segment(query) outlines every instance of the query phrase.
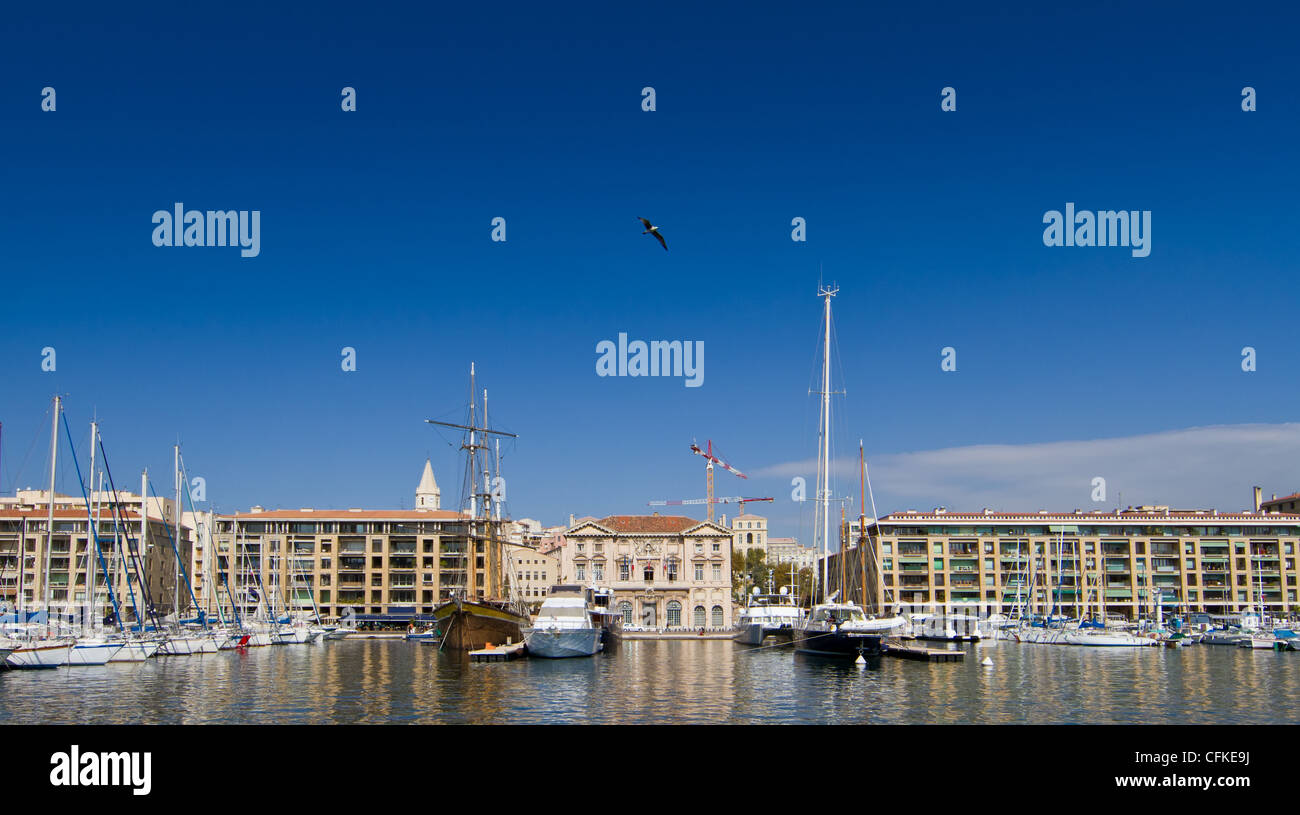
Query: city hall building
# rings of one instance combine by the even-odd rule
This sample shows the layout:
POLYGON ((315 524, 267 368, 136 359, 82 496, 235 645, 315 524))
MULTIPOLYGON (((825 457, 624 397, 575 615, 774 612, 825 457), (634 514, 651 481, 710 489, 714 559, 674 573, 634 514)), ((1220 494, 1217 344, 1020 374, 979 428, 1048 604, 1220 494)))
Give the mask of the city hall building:
POLYGON ((1297 547, 1300 543, 1300 514, 1223 513, 1213 510, 1174 510, 1146 505, 1118 512, 1029 513, 913 511, 882 516, 865 543, 845 526, 844 560, 835 552, 827 559, 828 584, 833 592, 843 586, 849 599, 887 610, 903 605, 935 604, 1004 613, 1110 614, 1132 619, 1155 616, 1157 603, 1165 614, 1195 612, 1228 615, 1262 607, 1279 616, 1300 610, 1297 600, 1297 547))
POLYGON ((723 630, 732 627, 731 570, 732 530, 716 523, 679 516, 654 515, 619 515, 579 521, 565 532, 563 544, 559 548, 563 581, 612 588, 615 607, 623 613, 624 625, 633 630, 674 631, 723 630))

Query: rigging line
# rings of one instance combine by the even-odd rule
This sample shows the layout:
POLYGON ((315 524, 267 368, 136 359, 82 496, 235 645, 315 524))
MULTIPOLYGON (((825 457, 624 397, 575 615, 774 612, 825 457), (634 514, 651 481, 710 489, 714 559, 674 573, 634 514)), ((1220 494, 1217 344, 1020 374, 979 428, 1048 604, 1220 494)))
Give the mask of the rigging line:
POLYGON ((11 486, 16 490, 20 478, 29 460, 36 443, 41 435, 41 429, 44 425, 45 419, 49 417, 52 405, 45 409, 41 422, 36 423, 31 443, 22 461, 19 465, 18 471, 14 474, 11 480, 11 486))
MULTIPOLYGON (((203 612, 199 608, 187 570, 180 556, 178 544, 179 538, 179 526, 175 534, 164 516, 163 521, 168 540, 171 544, 182 576, 185 580, 193 606, 197 610, 201 623, 206 624, 203 612)), ((148 482, 149 492, 159 504, 161 510, 163 506, 162 501, 157 496, 150 478, 148 482)), ((177 619, 177 623, 180 623, 181 612, 179 608, 173 608, 173 613, 177 619)))
MULTIPOLYGON (((126 556, 122 558, 123 571, 135 618, 135 626, 138 631, 143 631, 143 622, 128 568, 135 572, 137 580, 140 584, 142 597, 145 602, 145 613, 152 617, 151 602, 148 595, 147 586, 140 578, 139 559, 138 551, 131 551, 136 548, 130 534, 129 528, 126 524, 125 512, 122 507, 100 435, 98 442, 101 458, 113 496, 111 508, 114 526, 114 541, 116 550, 124 537, 126 546, 126 556)), ((142 517, 142 530, 148 518, 142 517)))
MULTIPOLYGON (((126 540, 132 569, 135 573, 136 581, 140 588, 141 597, 145 605, 145 614, 157 629, 161 630, 161 621, 158 617, 150 580, 145 561, 147 554, 143 550, 148 527, 147 500, 141 495, 141 535, 138 540, 131 535, 126 508, 120 499, 108 465, 101 435, 99 442, 99 446, 114 496, 114 500, 126 540)), ((138 606, 136 608, 137 626, 142 628, 144 620, 140 618, 138 606)))
MULTIPOLYGON (((104 572, 108 592, 120 630, 121 626, 119 609, 112 584, 99 542, 99 530, 95 524, 90 493, 87 493, 85 482, 81 472, 66 413, 65 411, 62 416, 65 432, 72 450, 72 457, 87 510, 87 537, 93 544, 100 569, 104 572)), ((94 584, 95 580, 89 580, 87 588, 91 609, 96 608, 97 588, 94 584)), ((90 553, 88 548, 84 563, 89 561, 90 553)), ((83 564, 83 572, 87 569, 83 564)), ((51 495, 50 500, 55 500, 51 495)))

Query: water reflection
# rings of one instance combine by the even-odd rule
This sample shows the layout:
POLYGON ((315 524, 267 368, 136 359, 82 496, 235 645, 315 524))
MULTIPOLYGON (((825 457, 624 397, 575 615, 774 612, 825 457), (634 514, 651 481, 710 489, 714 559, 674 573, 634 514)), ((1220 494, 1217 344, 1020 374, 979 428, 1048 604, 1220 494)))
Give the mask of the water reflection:
POLYGON ((1211 646, 1176 649, 1106 649, 988 643, 970 648, 966 663, 933 664, 884 659, 860 667, 849 662, 793 655, 788 648, 749 649, 724 641, 628 641, 615 651, 585 659, 477 664, 433 647, 398 641, 362 640, 263 649, 47 672, 0 673, 0 723, 422 723, 482 724, 511 723, 782 723, 849 724, 892 723, 1294 723, 1300 704, 1300 655, 1211 646), (984 655, 994 660, 992 668, 979 665, 984 655))

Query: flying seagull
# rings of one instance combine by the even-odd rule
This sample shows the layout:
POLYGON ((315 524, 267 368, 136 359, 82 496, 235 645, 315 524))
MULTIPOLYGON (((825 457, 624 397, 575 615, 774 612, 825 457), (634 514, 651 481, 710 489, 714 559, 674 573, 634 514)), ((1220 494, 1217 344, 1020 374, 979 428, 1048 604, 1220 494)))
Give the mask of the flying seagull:
POLYGON ((646 230, 641 234, 652 234, 667 252, 667 247, 665 239, 659 231, 659 227, 652 225, 647 219, 638 217, 639 219, 646 228, 646 230))

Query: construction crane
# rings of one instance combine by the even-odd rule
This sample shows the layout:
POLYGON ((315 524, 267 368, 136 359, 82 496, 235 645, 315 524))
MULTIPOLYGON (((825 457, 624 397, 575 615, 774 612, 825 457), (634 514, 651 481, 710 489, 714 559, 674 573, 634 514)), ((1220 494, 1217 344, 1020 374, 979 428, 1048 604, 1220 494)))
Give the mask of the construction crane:
POLYGON ((715 498, 711 503, 708 498, 696 499, 654 501, 647 502, 649 506, 674 506, 704 504, 708 503, 715 504, 735 503, 740 504, 740 513, 744 515, 744 507, 746 503, 758 501, 763 502, 770 502, 775 500, 771 497, 724 497, 722 498, 715 498))
POLYGON ((710 439, 707 443, 707 449, 703 450, 694 441, 690 448, 692 452, 705 458, 707 463, 706 468, 707 492, 707 519, 712 522, 713 516, 714 494, 714 463, 729 471, 741 478, 747 479, 748 477, 717 456, 712 453, 712 443, 710 439))

